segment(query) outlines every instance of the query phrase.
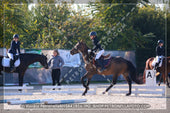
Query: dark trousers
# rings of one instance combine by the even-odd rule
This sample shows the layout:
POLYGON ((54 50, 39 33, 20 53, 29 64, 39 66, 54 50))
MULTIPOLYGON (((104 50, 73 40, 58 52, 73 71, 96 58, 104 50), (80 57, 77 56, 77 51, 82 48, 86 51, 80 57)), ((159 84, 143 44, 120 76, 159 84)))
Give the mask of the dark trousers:
POLYGON ((60 69, 52 69, 52 85, 56 85, 56 80, 57 82, 57 84, 60 85, 60 69))

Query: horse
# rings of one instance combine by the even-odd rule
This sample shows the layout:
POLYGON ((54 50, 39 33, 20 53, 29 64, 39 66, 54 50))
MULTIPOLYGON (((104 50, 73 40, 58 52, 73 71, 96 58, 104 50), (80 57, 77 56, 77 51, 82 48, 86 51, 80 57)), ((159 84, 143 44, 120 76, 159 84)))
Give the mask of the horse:
MULTIPOLYGON (((168 78, 168 73, 170 73, 170 57, 165 57, 164 59, 163 57, 162 65, 160 68, 159 66, 156 70, 158 73, 158 69, 159 67, 159 70, 161 74, 160 80, 158 84, 159 87, 163 78, 163 82, 167 84, 166 85, 170 88, 169 77, 168 78)), ((153 60, 154 62, 154 57, 150 57, 152 58, 147 59, 146 63, 144 64, 146 64, 145 67, 143 74, 143 79, 144 77, 143 81, 144 80, 143 82, 145 83, 145 78, 146 70, 153 70, 154 68, 154 66, 152 66, 153 60)))
POLYGON ((101 75, 105 75, 103 76, 109 75, 113 75, 112 81, 110 85, 103 93, 104 95, 107 92, 116 84, 118 76, 122 74, 124 78, 127 82, 129 86, 129 92, 125 95, 127 96, 131 95, 131 91, 132 81, 136 82, 138 84, 143 84, 143 78, 141 79, 140 77, 136 76, 136 69, 134 65, 129 61, 121 57, 112 57, 110 58, 110 62, 106 69, 102 72, 98 71, 97 67, 93 64, 94 57, 93 60, 89 58, 91 57, 89 53, 88 52, 89 47, 82 41, 79 41, 72 49, 70 52, 71 55, 78 54, 76 53, 81 53, 83 57, 83 59, 85 63, 85 68, 87 72, 85 73, 83 77, 81 77, 81 82, 85 88, 85 90, 82 95, 84 96, 87 92, 89 90, 89 86, 91 78, 96 74, 101 75), (86 77, 87 78, 86 85, 84 80, 86 77))
POLYGON ((14 72, 10 72, 10 68, 8 67, 4 67, 2 66, 2 62, 3 56, 0 56, 0 73, 2 76, 2 72, 1 74, 2 70, 3 72, 12 73, 17 73, 19 74, 18 78, 19 76, 19 86, 22 86, 23 84, 23 78, 26 71, 29 65, 35 62, 40 62, 41 65, 46 69, 48 69, 47 57, 44 55, 35 54, 29 53, 23 53, 19 55, 20 63, 21 64, 17 67, 16 68, 14 72))

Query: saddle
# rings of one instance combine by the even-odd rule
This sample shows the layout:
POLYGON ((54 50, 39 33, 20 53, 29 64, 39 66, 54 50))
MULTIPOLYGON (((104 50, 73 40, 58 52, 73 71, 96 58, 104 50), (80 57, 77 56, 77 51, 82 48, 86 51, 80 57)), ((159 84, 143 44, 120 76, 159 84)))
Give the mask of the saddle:
POLYGON ((108 55, 101 55, 102 58, 107 59, 112 55, 110 54, 106 54, 108 55))
MULTIPOLYGON (((101 61, 102 59, 102 62, 105 68, 106 68, 110 65, 112 57, 109 58, 110 54, 109 54, 105 56, 102 55, 100 58, 101 61)), ((97 63, 94 58, 93 60, 93 64, 97 67, 98 64, 97 63)))
MULTIPOLYGON (((5 67, 10 67, 10 58, 8 56, 4 56, 6 57, 3 57, 2 62, 2 66, 5 67)), ((14 58, 15 61, 14 66, 17 67, 21 64, 20 63, 19 55, 15 55, 14 58)))

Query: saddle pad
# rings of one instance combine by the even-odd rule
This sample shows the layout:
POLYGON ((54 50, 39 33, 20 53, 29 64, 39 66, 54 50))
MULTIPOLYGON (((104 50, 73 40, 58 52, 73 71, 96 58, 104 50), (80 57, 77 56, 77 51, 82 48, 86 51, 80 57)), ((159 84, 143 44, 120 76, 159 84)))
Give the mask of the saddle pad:
POLYGON ((111 59, 112 58, 108 59, 107 59, 103 61, 104 67, 105 67, 109 66, 111 59))
MULTIPOLYGON (((10 58, 3 57, 2 62, 2 66, 5 67, 10 67, 10 58)), ((19 59, 15 61, 14 66, 17 67, 20 65, 20 59, 19 59)))

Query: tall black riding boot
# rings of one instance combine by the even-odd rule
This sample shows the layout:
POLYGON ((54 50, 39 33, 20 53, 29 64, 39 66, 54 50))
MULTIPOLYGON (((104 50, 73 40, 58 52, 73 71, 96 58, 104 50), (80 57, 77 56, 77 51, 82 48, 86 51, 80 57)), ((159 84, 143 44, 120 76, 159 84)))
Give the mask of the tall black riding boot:
POLYGON ((105 68, 101 59, 98 59, 96 60, 98 65, 101 67, 100 72, 104 71, 105 69, 105 68))
POLYGON ((14 60, 10 59, 10 72, 14 72, 15 70, 14 64, 14 60))
POLYGON ((155 71, 158 67, 159 63, 156 63, 154 67, 154 69, 155 71))

